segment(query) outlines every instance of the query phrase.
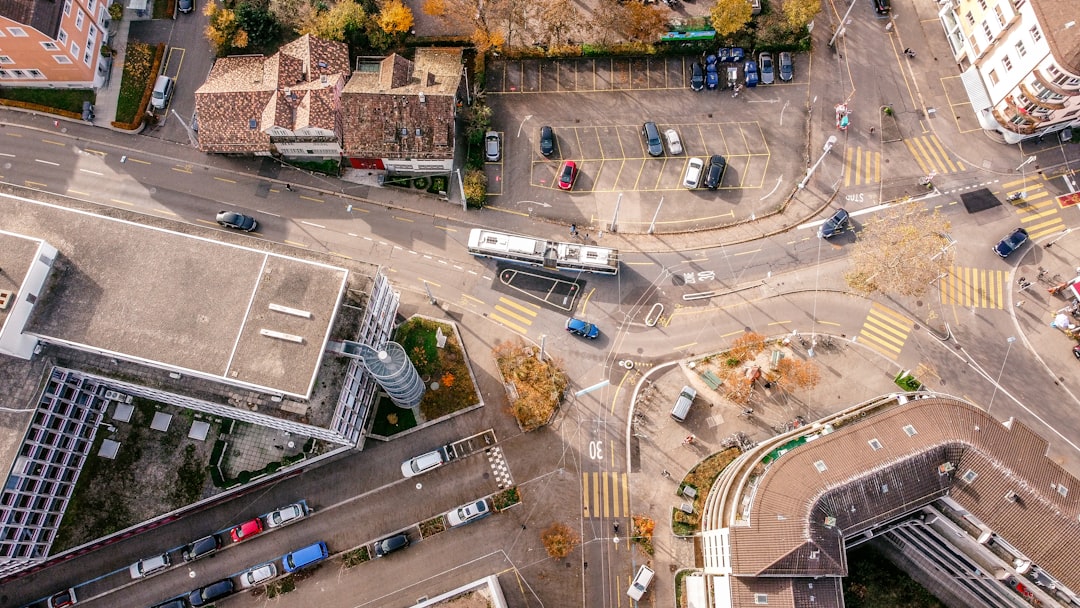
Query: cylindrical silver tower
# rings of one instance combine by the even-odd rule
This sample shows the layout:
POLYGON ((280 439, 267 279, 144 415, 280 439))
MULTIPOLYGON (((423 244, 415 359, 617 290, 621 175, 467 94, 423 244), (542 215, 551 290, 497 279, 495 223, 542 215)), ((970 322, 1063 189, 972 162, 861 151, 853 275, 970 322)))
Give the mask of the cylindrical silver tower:
POLYGON ((394 342, 386 342, 382 348, 377 350, 363 344, 361 350, 361 357, 367 369, 396 405, 403 408, 410 409, 418 406, 425 391, 425 387, 415 368, 400 345, 394 342))

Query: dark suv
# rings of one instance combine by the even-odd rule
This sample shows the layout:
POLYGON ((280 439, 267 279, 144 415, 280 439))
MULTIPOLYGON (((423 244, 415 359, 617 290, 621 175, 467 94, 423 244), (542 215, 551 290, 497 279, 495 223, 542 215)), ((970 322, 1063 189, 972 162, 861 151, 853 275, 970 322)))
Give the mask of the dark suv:
POLYGON ((834 214, 819 227, 818 234, 818 238, 830 238, 848 228, 850 223, 850 217, 847 211, 841 208, 837 210, 834 214))
POLYGON ((719 186, 722 180, 723 175, 726 168, 726 161, 723 156, 718 155, 711 156, 705 172, 705 186, 711 190, 716 190, 719 186))
POLYGON ((704 87, 704 73, 701 64, 697 62, 693 62, 690 83, 690 88, 694 91, 701 91, 704 87))
POLYGON ((546 157, 551 156, 554 150, 554 136, 552 127, 548 126, 542 126, 540 132, 540 151, 542 155, 546 157))
POLYGON ((199 539, 185 546, 182 552, 183 561, 193 561, 211 554, 220 548, 221 542, 219 538, 215 535, 211 535, 199 539))
POLYGON ((642 128, 641 132, 646 141, 648 154, 655 157, 664 155, 664 150, 658 128, 655 122, 645 122, 642 128))
POLYGON ((872 1, 876 14, 882 16, 888 15, 891 9, 889 0, 872 0, 872 1))

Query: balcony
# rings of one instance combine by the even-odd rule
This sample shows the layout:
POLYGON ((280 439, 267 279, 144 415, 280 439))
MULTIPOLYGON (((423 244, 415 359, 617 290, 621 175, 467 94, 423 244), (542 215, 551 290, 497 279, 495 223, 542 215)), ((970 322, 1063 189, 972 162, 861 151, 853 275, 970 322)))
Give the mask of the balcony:
POLYGON ((1029 88, 1026 83, 1021 83, 1020 88, 1024 96, 1033 104, 1041 108, 1052 111, 1063 109, 1066 107, 1064 102, 1049 102, 1038 98, 1034 91, 1029 88))
POLYGON ((1036 68, 1032 73, 1036 80, 1042 86, 1046 89, 1051 91, 1057 94, 1070 97, 1080 95, 1080 90, 1073 90, 1065 89, 1055 84, 1051 81, 1046 79, 1043 75, 1042 70, 1036 68))
MULTIPOLYGON (((1018 134, 1025 135, 1033 134, 1036 130, 1035 123, 1018 125, 1012 123, 1011 118, 1017 115, 1008 116, 996 109, 993 109, 993 116, 1000 126, 1007 130, 1018 134)), ((1034 117, 1024 116, 1025 120, 1031 119, 1034 117)))

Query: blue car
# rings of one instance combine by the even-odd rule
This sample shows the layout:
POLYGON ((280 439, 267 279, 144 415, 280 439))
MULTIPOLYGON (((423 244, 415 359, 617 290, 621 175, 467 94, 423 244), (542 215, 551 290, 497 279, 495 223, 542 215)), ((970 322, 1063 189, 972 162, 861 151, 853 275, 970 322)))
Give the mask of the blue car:
POLYGON ((1028 239, 1028 232, 1022 227, 1016 229, 1001 239, 997 245, 993 248, 995 253, 1002 258, 1006 258, 1022 246, 1028 239))
POLYGON ((718 88, 719 82, 719 77, 717 69, 717 65, 715 62, 706 65, 705 82, 706 88, 712 90, 718 88))
POLYGON ((597 338, 600 334, 599 330, 595 325, 579 319, 571 317, 566 321, 566 330, 572 334, 592 340, 597 338))
POLYGON ((747 87, 756 87, 759 82, 758 70, 756 62, 752 60, 745 62, 744 72, 745 70, 745 82, 747 87))

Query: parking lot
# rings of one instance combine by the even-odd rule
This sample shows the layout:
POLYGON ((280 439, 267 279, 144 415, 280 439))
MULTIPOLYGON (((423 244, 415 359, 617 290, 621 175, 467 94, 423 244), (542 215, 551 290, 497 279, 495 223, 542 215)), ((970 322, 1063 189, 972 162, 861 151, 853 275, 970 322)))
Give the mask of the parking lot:
POLYGON ((796 58, 795 81, 743 89, 736 98, 728 87, 727 67, 734 64, 720 64, 720 90, 690 91, 691 65, 698 57, 684 57, 547 59, 495 61, 487 66, 488 102, 496 112, 494 128, 502 134, 502 159, 486 165, 491 205, 551 218, 611 217, 618 204, 620 223, 648 225, 660 196, 680 206, 662 214, 678 213, 685 221, 727 223, 780 204, 791 188, 805 171, 807 153, 803 146, 790 146, 787 142, 806 139, 808 76, 796 58), (723 155, 728 163, 718 191, 688 190, 682 185, 689 158, 698 157, 706 161, 714 154, 723 155), (684 152, 673 156, 666 144, 664 156, 650 156, 640 132, 644 121, 655 121, 661 133, 675 128, 684 152), (574 160, 579 171, 571 193, 558 189, 557 180, 563 161, 574 160), (548 158, 539 153, 539 129, 549 124, 555 133, 555 150, 548 158))

